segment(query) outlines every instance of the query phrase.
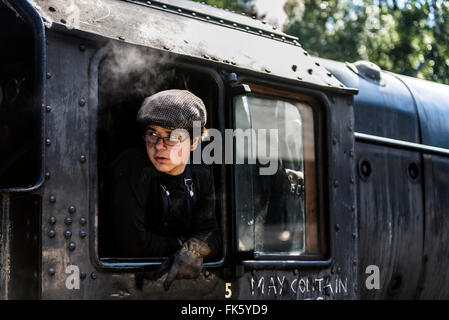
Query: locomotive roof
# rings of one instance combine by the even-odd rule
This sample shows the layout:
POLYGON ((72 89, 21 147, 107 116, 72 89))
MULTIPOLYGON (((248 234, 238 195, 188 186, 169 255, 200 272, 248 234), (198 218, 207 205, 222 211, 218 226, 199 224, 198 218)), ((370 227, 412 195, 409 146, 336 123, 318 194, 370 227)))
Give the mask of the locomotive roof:
POLYGON ((241 68, 273 75, 305 83, 313 87, 324 87, 328 89, 353 94, 358 91, 346 87, 302 48, 297 38, 285 34, 273 27, 257 19, 192 1, 184 0, 145 1, 137 0, 100 0, 94 1, 72 0, 28 0, 44 19, 48 29, 55 23, 64 28, 78 30, 125 42, 169 51, 212 61, 219 64, 226 64, 241 68))

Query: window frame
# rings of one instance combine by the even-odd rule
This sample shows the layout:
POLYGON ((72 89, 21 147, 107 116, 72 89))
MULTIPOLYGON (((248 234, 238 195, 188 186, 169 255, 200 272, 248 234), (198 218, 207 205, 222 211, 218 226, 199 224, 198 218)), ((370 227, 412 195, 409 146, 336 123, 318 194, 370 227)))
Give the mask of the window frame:
MULTIPOLYGON (((89 78, 90 88, 89 105, 92 106, 93 114, 89 119, 90 144, 89 151, 93 160, 90 163, 90 183, 93 187, 89 191, 90 233, 94 235, 90 239, 90 258, 94 266, 99 270, 105 271, 108 270, 112 271, 131 272, 139 271, 143 269, 154 268, 161 265, 166 261, 168 257, 114 257, 100 256, 99 249, 99 179, 97 167, 98 163, 97 155, 99 151, 96 130, 98 122, 99 100, 98 94, 99 84, 99 69, 101 64, 111 51, 109 47, 102 47, 95 53, 91 59, 89 67, 89 78)), ((212 68, 188 60, 180 59, 175 62, 169 64, 171 67, 204 74, 215 81, 217 88, 217 99, 216 110, 211 111, 216 115, 217 127, 224 134, 224 116, 225 86, 222 77, 212 68)), ((216 198, 220 205, 220 213, 222 236, 222 254, 220 260, 207 262, 203 263, 203 266, 209 268, 218 268, 223 265, 227 255, 227 216, 226 218, 227 204, 223 194, 218 194, 216 190, 216 198)), ((220 179, 223 184, 223 190, 227 189, 226 180, 226 168, 221 165, 220 172, 220 179)))
MULTIPOLYGON (((321 252, 315 253, 307 253, 310 237, 306 236, 306 250, 304 254, 294 255, 278 253, 259 253, 255 251, 252 253, 239 251, 237 244, 238 239, 236 222, 237 224, 236 207, 234 170, 232 173, 232 201, 234 221, 234 246, 233 250, 238 260, 242 265, 254 268, 296 268, 302 266, 327 266, 331 264, 333 254, 332 246, 330 246, 330 236, 328 231, 329 219, 325 214, 328 210, 325 200, 325 174, 323 170, 325 163, 325 146, 325 123, 326 115, 323 109, 323 94, 315 92, 313 90, 298 88, 293 88, 287 85, 283 86, 279 84, 252 78, 242 77, 239 82, 240 85, 248 85, 252 92, 246 95, 254 94, 258 97, 265 97, 269 99, 278 99, 283 101, 304 103, 311 107, 313 116, 314 126, 315 176, 315 205, 317 214, 315 216, 317 223, 317 241, 321 247, 321 252)), ((229 100, 231 105, 229 115, 233 130, 235 122, 234 97, 242 94, 235 94, 229 100)), ((310 214, 306 208, 305 213, 305 220, 306 226, 310 214)), ((305 179, 305 189, 307 185, 309 179, 305 179)))

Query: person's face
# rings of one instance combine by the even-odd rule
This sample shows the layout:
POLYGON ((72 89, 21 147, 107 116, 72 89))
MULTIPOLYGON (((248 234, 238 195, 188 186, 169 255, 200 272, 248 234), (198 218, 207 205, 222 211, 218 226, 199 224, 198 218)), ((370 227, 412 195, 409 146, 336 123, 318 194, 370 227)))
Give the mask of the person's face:
POLYGON ((155 125, 148 125, 144 136, 145 140, 147 153, 152 163, 158 171, 171 175, 178 175, 183 173, 190 156, 190 152, 196 149, 198 142, 198 138, 195 139, 193 144, 189 143, 191 142, 188 132, 184 130, 174 130, 155 125), (167 138, 165 142, 162 138, 167 138))

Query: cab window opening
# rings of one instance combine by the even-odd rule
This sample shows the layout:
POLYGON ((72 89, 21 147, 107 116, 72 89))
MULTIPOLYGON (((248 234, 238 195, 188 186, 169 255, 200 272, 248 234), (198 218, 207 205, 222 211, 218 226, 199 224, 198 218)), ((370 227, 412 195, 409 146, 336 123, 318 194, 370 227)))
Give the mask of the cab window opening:
POLYGON ((37 101, 38 95, 36 56, 34 43, 38 40, 34 38, 33 29, 4 4, 0 2, 0 20, 9 26, 0 30, 0 42, 5 45, 5 50, 0 50, 0 155, 0 189, 19 188, 28 188, 37 184, 42 174, 41 121, 41 106, 37 101))
MULTIPOLYGON (((130 148, 145 148, 142 128, 136 123, 136 116, 143 100, 147 97, 158 92, 171 89, 188 90, 203 100, 207 110, 207 119, 206 128, 212 128, 217 127, 216 109, 218 101, 218 87, 215 80, 209 75, 203 72, 176 66, 171 64, 159 65, 157 74, 152 70, 133 70, 127 76, 114 79, 115 83, 111 84, 111 79, 108 75, 108 57, 99 65, 98 94, 99 105, 97 139, 98 152, 99 212, 98 234, 99 238, 98 250, 100 261, 107 262, 119 261, 129 265, 138 262, 161 262, 166 257, 160 256, 126 256, 118 252, 113 245, 113 235, 107 211, 110 192, 110 178, 111 166, 113 162, 121 152, 130 148), (142 78, 149 86, 144 90, 139 82, 142 78), (111 92, 111 87, 120 89, 111 92), (153 79, 158 76, 162 79, 153 79)), ((215 195, 220 191, 220 165, 209 165, 215 181, 215 195)), ((215 213, 218 226, 222 231, 221 220, 221 208, 220 197, 215 196, 215 213)), ((211 257, 206 257, 204 261, 213 263, 222 260, 222 247, 219 253, 215 252, 211 257)), ((205 141, 198 148, 203 148, 209 142, 205 141)))

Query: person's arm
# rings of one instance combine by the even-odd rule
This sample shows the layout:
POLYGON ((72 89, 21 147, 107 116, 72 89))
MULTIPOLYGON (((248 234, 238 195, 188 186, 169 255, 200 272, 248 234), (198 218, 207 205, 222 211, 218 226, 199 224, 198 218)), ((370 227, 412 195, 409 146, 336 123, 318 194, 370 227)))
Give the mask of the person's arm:
POLYGON ((112 232, 118 252, 127 256, 140 257, 151 257, 168 256, 177 251, 180 247, 179 241, 173 237, 164 237, 156 234, 145 228, 145 211, 131 185, 136 183, 139 188, 141 186, 140 177, 127 168, 123 168, 123 166, 115 166, 112 171, 111 181, 110 210, 112 217, 112 232))

